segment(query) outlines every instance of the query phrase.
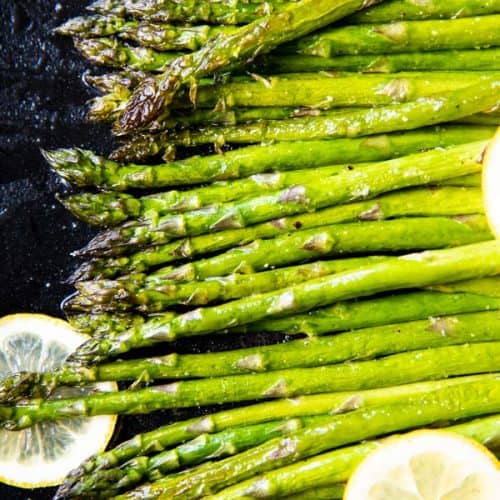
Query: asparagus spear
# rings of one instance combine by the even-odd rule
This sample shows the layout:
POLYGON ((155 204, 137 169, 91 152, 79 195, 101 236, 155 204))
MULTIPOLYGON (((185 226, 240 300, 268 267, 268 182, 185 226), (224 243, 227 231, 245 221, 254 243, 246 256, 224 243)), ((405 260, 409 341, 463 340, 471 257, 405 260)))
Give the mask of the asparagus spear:
POLYGON ((500 11, 500 4, 498 0, 468 0, 465 2, 462 0, 450 0, 446 2, 416 2, 413 0, 388 0, 379 5, 374 6, 358 13, 353 14, 345 20, 347 24, 389 22, 399 20, 428 19, 467 17, 499 13, 500 11))
POLYGON ((235 454, 279 436, 286 436, 306 425, 318 425, 332 420, 329 415, 321 416, 305 417, 259 424, 231 429, 213 434, 204 434, 175 448, 160 453, 152 457, 142 456, 137 457, 119 467, 95 472, 91 475, 84 476, 80 481, 67 482, 58 489, 55 499, 72 498, 109 498, 133 487, 144 480, 156 480, 174 470, 209 459, 216 459, 235 454))
MULTIPOLYGON (((315 112, 319 114, 321 110, 346 106, 370 106, 391 104, 466 86, 477 82, 485 77, 494 76, 495 72, 479 76, 477 72, 458 73, 454 75, 438 72, 415 72, 392 75, 378 74, 359 75, 350 73, 333 74, 328 78, 313 75, 300 79, 295 74, 282 77, 273 76, 259 81, 232 81, 225 83, 199 86, 192 103, 182 96, 171 104, 173 108, 190 108, 193 104, 198 108, 210 108, 212 111, 198 110, 194 117, 172 113, 169 117, 156 122, 148 128, 154 130, 171 127, 176 124, 185 125, 205 124, 213 120, 221 122, 230 119, 241 122, 259 119, 283 119, 295 115, 306 114, 308 110, 296 110, 301 106, 311 107, 310 113, 315 112), (242 110, 234 108, 260 106, 256 109, 242 110)), ((91 102, 89 117, 96 120, 108 120, 120 115, 132 91, 117 85, 116 90, 91 102)))
MULTIPOLYGON (((431 188, 426 194, 416 195, 414 191, 391 193, 376 198, 370 202, 360 202, 334 207, 263 223, 245 228, 177 240, 167 244, 145 249, 135 254, 107 259, 103 258, 84 263, 80 268, 75 271, 68 281, 73 282, 94 278, 110 277, 131 272, 143 272, 159 265, 251 243, 259 239, 272 238, 283 234, 322 226, 329 222, 350 219, 370 220, 408 215, 452 215, 453 211, 468 212, 482 212, 481 207, 475 205, 473 192, 464 201, 460 210, 454 210, 452 195, 445 200, 441 197, 451 193, 448 188, 431 188), (416 201, 423 196, 422 205, 409 203, 412 198, 416 201), (406 199, 407 207, 400 203, 406 199)), ((245 266, 239 266, 232 258, 241 260, 243 256, 241 251, 236 250, 221 259, 228 259, 225 274, 231 273, 236 267, 243 271, 245 266)), ((206 273, 211 265, 218 263, 218 269, 222 269, 220 258, 213 261, 205 261, 203 268, 187 274, 209 277, 214 275, 206 273)), ((254 251, 259 252, 258 247, 267 243, 254 243, 254 251)), ((167 268, 162 274, 168 274, 172 270, 167 268)), ((260 254, 263 258, 267 249, 263 249, 260 254)))
POLYGON ((192 380, 177 381, 170 384, 114 393, 97 393, 82 397, 48 400, 30 400, 18 405, 0 406, 0 422, 3 427, 10 430, 25 428, 36 423, 64 418, 105 414, 125 414, 148 413, 156 410, 210 405, 224 403, 286 397, 318 393, 367 389, 435 379, 442 377, 492 372, 498 368, 498 357, 500 353, 500 342, 480 343, 441 347, 396 354, 375 360, 317 367, 280 370, 270 372, 192 380))
POLYGON ((199 498, 205 495, 214 493, 257 474, 288 465, 343 445, 414 427, 424 426, 440 420, 455 420, 499 412, 498 380, 490 383, 485 382, 447 388, 430 392, 418 402, 409 398, 401 398, 400 402, 335 416, 330 423, 300 430, 284 438, 276 438, 237 455, 214 463, 204 464, 193 470, 173 476, 169 476, 152 484, 117 497, 121 500, 136 498, 157 498, 161 495, 165 498, 173 498, 182 492, 182 499, 199 498))
POLYGON ((150 71, 163 71, 180 55, 177 53, 163 52, 159 52, 143 47, 135 47, 121 42, 114 38, 95 38, 81 39, 77 38, 74 40, 75 46, 82 56, 91 62, 98 65, 114 67, 127 67, 135 70, 150 71))
POLYGON ((268 141, 297 140, 307 140, 344 137, 355 137, 393 131, 406 130, 458 119, 496 106, 500 97, 500 85, 498 80, 483 82, 463 88, 429 96, 405 103, 400 103, 377 108, 347 112, 343 115, 327 116, 309 116, 284 120, 273 120, 235 126, 205 127, 195 131, 187 130, 174 133, 164 132, 158 134, 155 141, 157 145, 167 143, 178 146, 193 146, 212 143, 220 144, 229 143, 255 143, 268 141))
POLYGON ((444 150, 433 150, 379 163, 373 163, 358 169, 344 170, 333 176, 322 179, 320 184, 314 179, 266 194, 246 199, 238 200, 193 211, 167 215, 158 219, 153 225, 150 221, 136 222, 130 221, 116 228, 101 232, 82 250, 82 254, 98 254, 109 249, 109 254, 120 254, 142 246, 165 243, 172 239, 232 229, 238 229, 257 223, 373 197, 387 192, 409 187, 435 183, 453 177, 480 172, 480 154, 487 144, 483 141, 448 148, 444 150))
POLYGON ((97 314, 91 313, 80 313, 78 314, 72 314, 67 316, 68 321, 74 329, 91 336, 96 337, 102 337, 114 335, 122 332, 133 327, 137 327, 145 321, 143 316, 125 313, 101 313, 97 314))
POLYGON ((250 373, 258 373, 295 368, 305 368, 323 366, 349 361, 366 359, 409 351, 456 345, 500 340, 500 312, 495 311, 472 313, 455 316, 445 316, 410 322, 367 328, 316 339, 296 340, 281 344, 219 352, 198 354, 171 354, 166 356, 118 362, 89 367, 65 367, 49 373, 20 373, 7 378, 0 382, 0 400, 3 404, 15 402, 24 397, 48 397, 56 387, 64 385, 78 385, 104 381, 134 381, 149 382, 165 379, 207 378, 250 373))
MULTIPOLYGON (((267 172, 312 168, 334 164, 354 162, 379 161, 418 152, 423 148, 427 149, 490 139, 493 135, 496 128, 459 125, 453 125, 442 127, 432 127, 419 130, 355 139, 343 139, 319 141, 289 142, 275 144, 251 146, 237 150, 225 152, 224 155, 196 156, 169 164, 151 165, 146 166, 133 164, 123 165, 96 155, 92 152, 78 149, 62 149, 43 152, 47 161, 64 179, 78 186, 96 186, 108 189, 119 190, 199 184, 221 180, 229 180, 267 172)), ((134 148, 127 153, 136 157, 142 157, 141 151, 134 148)), ((156 154, 159 150, 152 151, 148 149, 145 154, 156 154)))
MULTIPOLYGON (((213 500, 231 500, 239 498, 286 498, 291 499, 342 498, 342 489, 340 483, 346 482, 359 463, 372 451, 382 444, 384 440, 370 441, 360 444, 321 454, 300 462, 268 472, 258 477, 250 479, 232 487, 228 488, 213 496, 213 500), (330 496, 319 496, 316 488, 327 489, 330 496), (315 496, 308 496, 314 491, 315 496), (337 489, 332 491, 335 484, 337 489)), ((500 415, 479 418, 462 424, 446 427, 446 430, 471 438, 486 446, 490 446, 500 439, 500 415)))
MULTIPOLYGON (((106 14, 130 15, 164 21, 175 20, 189 22, 210 22, 216 24, 237 24, 250 22, 262 15, 262 11, 253 12, 260 2, 253 0, 249 2, 215 2, 198 2, 195 6, 191 3, 186 6, 186 2, 180 5, 169 2, 144 2, 130 1, 124 2, 117 0, 100 0, 92 5, 89 10, 106 14)), ((386 2, 381 6, 371 7, 360 13, 352 14, 346 18, 347 23, 387 22, 399 19, 416 19, 441 18, 482 15, 500 12, 497 0, 469 0, 465 3, 461 0, 452 0, 448 2, 429 2, 416 4, 410 0, 391 0, 386 2)), ((267 11, 283 2, 274 0, 266 4, 267 11)))
MULTIPOLYGON (((479 283, 481 288, 469 291, 450 289, 449 285, 445 287, 430 287, 441 293, 434 291, 420 291, 374 298, 368 300, 340 302, 334 305, 305 314, 275 319, 268 319, 231 330, 238 332, 285 332, 293 334, 322 335, 344 330, 424 319, 433 316, 456 314, 500 309, 500 303, 497 299, 497 294, 492 292, 491 287, 484 287, 484 280, 473 280, 479 283)), ((70 315, 68 319, 76 329, 95 337, 111 336, 133 327, 137 327, 146 320, 143 316, 126 313, 112 313, 90 314, 83 313, 70 315)))
MULTIPOLYGON (((136 198, 132 195, 114 192, 100 193, 80 193, 60 200, 65 207, 82 220, 93 225, 114 225, 130 218, 145 218, 156 220, 162 215, 199 209, 206 206, 244 198, 261 193, 272 191, 297 184, 307 176, 313 179, 318 179, 331 176, 348 168, 349 165, 335 165, 313 169, 280 172, 254 175, 243 179, 231 181, 220 181, 207 186, 199 187, 186 191, 171 190, 167 192, 136 198)), ((474 199, 474 193, 470 193, 474 199)))
POLYGON ((408 397, 412 395, 417 398, 422 394, 453 385, 482 380, 484 376, 480 375, 438 381, 426 382, 346 393, 328 393, 264 402, 222 411, 173 423, 134 437, 109 450, 90 457, 69 474, 64 484, 72 484, 84 476, 91 475, 95 472, 116 467, 138 456, 155 454, 176 445, 206 434, 218 433, 228 429, 291 418, 328 414, 334 415, 340 413, 396 402, 402 397, 408 397))
POLYGON ((177 21, 189 23, 205 22, 213 24, 238 24, 251 22, 264 15, 268 15, 282 5, 295 0, 272 0, 268 1, 254 0, 220 0, 216 2, 209 0, 204 0, 193 2, 180 2, 173 0, 154 0, 150 1, 140 0, 97 0, 89 6, 88 10, 102 14, 113 14, 123 16, 129 16, 167 22, 172 21, 177 21))
POLYGON ((356 26, 344 26, 327 29, 292 42, 280 48, 279 51, 324 57, 331 57, 339 55, 374 54, 384 54, 398 52, 421 52, 439 50, 477 49, 500 45, 500 36, 497 29, 500 22, 500 14, 487 16, 440 20, 407 21, 391 22, 384 24, 364 24, 356 26))
POLYGON ((166 267, 149 276, 137 275, 116 280, 83 281, 77 284, 80 295, 75 296, 65 304, 65 311, 125 311, 137 307, 139 311, 147 313, 159 312, 175 304, 200 305, 242 297, 249 294, 270 291, 357 266, 383 260, 375 256, 371 261, 352 259, 300 265, 292 268, 283 268, 287 265, 328 256, 340 256, 346 253, 361 253, 415 249, 442 248, 492 239, 486 220, 480 216, 461 216, 459 220, 435 217, 400 219, 383 222, 327 225, 317 229, 299 231, 292 235, 286 235, 274 239, 257 241, 246 247, 230 250, 224 254, 189 263, 177 268, 166 267), (268 271, 264 270, 277 266, 282 268, 268 271))
POLYGON ((401 71, 441 71, 446 70, 457 71, 491 71, 500 69, 500 49, 496 48, 475 50, 438 51, 418 53, 409 53, 378 55, 352 55, 327 58, 303 55, 272 55, 257 59, 255 66, 249 67, 255 71, 269 71, 273 73, 328 71, 353 71, 373 73, 395 73, 401 71))
MULTIPOLYGON (((345 484, 332 484, 332 485, 321 487, 315 487, 287 496, 288 500, 331 500, 342 499, 344 494, 345 488, 345 484)), ((224 490, 219 493, 224 494, 224 490)))
POLYGON ((140 129, 165 112, 176 94, 181 87, 207 75, 219 72, 253 58, 257 55, 268 52, 284 42, 292 40, 332 23, 345 16, 376 2, 378 0, 304 0, 293 3, 237 29, 232 34, 220 35, 208 41, 202 49, 180 57, 172 62, 167 72, 154 79, 148 79, 135 90, 119 122, 119 128, 125 133, 140 129))
POLYGON ((146 275, 138 275, 122 280, 100 280, 77 283, 79 294, 73 295, 64 305, 64 311, 124 311, 133 309, 135 304, 143 313, 160 312, 172 305, 178 304, 189 305, 203 305, 213 302, 225 301, 255 293, 279 289, 318 277, 358 267, 365 263, 382 261, 387 257, 366 257, 316 262, 288 268, 282 268, 260 273, 242 275, 238 274, 201 281, 180 283, 165 279, 161 276, 154 276, 149 281, 146 275))
POLYGON ((232 33, 238 28, 230 26, 222 26, 200 25, 196 26, 155 23, 146 19, 141 21, 135 20, 129 20, 113 15, 108 16, 95 15, 78 17, 71 19, 55 30, 57 34, 73 36, 84 38, 104 37, 114 35, 124 39, 133 41, 145 47, 149 47, 159 51, 182 50, 196 50, 200 48, 211 38, 221 33, 228 34, 232 33))
POLYGON ((199 335, 254 322, 269 317, 304 312, 343 300, 404 288, 428 286, 435 284, 491 276, 500 273, 500 261, 499 242, 492 241, 449 249, 412 254, 369 266, 365 266, 353 271, 348 271, 313 280, 274 292, 259 294, 220 305, 191 311, 180 315, 169 321, 158 320, 152 325, 147 322, 136 330, 129 330, 112 339, 90 340, 81 345, 70 357, 71 362, 89 365, 128 351, 136 347, 167 341, 186 336, 199 335))

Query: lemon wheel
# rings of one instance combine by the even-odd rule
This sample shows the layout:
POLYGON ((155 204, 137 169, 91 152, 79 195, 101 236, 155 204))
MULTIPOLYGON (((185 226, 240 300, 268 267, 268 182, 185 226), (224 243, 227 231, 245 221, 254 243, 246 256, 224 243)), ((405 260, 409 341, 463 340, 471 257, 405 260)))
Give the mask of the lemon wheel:
POLYGON ((353 473, 347 485, 343 500, 497 500, 500 489, 500 471, 497 459, 483 446, 472 440, 448 431, 434 430, 414 431, 406 436, 390 438, 364 460, 353 473))
MULTIPOLYGON (((86 458, 94 453, 104 450, 112 435, 116 421, 116 416, 97 416, 99 417, 66 419, 56 422, 41 423, 20 431, 0 430, 1 451, 0 456, 0 481, 13 486, 28 488, 52 486, 60 484, 68 472, 77 466, 86 458)), ((76 332, 65 321, 47 316, 34 314, 15 314, 0 319, 0 378, 19 371, 50 371, 60 366, 74 349, 88 338, 84 335, 76 332)), ((85 393, 91 390, 112 391, 117 389, 116 383, 100 383, 91 387, 79 388, 64 388, 55 393, 52 397, 67 396, 85 393)))
POLYGON ((500 127, 490 143, 485 153, 483 160, 483 164, 482 185, 485 209, 488 221, 494 235, 500 239, 500 127))

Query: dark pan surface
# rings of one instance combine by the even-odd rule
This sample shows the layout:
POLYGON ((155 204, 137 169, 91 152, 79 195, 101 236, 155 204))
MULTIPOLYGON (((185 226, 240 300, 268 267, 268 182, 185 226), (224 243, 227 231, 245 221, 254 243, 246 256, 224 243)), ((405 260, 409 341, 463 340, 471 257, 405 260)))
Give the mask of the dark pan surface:
MULTIPOLYGON (((68 254, 89 240, 93 233, 91 229, 76 221, 54 198, 54 193, 68 189, 50 172, 39 151, 40 147, 48 148, 76 146, 86 147, 102 153, 110 152, 112 141, 107 129, 84 123, 84 102, 94 94, 82 83, 81 76, 88 68, 73 48, 70 41, 52 36, 50 31, 68 17, 84 13, 84 7, 91 0, 0 0, 0 315, 22 312, 40 312, 61 316, 59 307, 61 300, 73 290, 62 282, 79 263, 68 254)), ((115 444, 139 432, 166 424, 175 418, 193 416, 194 410, 182 412, 158 412, 153 415, 124 417, 119 421, 120 429, 113 440, 115 444)), ((47 499, 52 497, 54 489, 27 491, 0 485, 0 499, 47 499)), ((196 345, 187 344, 174 346, 178 350, 198 351, 213 347, 213 341, 200 339, 196 345)), ((226 340, 220 348, 261 343, 263 338, 226 340)))

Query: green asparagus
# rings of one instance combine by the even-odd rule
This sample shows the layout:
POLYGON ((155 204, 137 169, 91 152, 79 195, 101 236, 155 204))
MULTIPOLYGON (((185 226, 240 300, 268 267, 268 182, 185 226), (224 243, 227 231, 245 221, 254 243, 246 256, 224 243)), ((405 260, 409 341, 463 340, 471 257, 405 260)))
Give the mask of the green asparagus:
MULTIPOLYGON (((330 496, 307 496, 308 491, 312 492, 315 488, 330 488, 337 483, 346 482, 356 467, 370 452, 374 450, 385 441, 368 441, 368 442, 321 454, 304 461, 268 472, 259 477, 250 479, 232 487, 228 488, 213 496, 212 500, 233 500, 239 498, 286 498, 293 499, 342 498, 342 494, 337 497, 337 492, 342 492, 342 488, 337 485, 338 490, 333 492, 329 490, 330 496), (294 496, 298 492, 303 492, 301 496, 294 496)), ((447 430, 471 438, 486 446, 491 446, 500 440, 500 415, 487 416, 465 423, 445 428, 447 430)))
POLYGON ((134 92, 118 124, 120 129, 126 133, 141 129, 166 111, 178 91, 183 85, 190 84, 200 78, 232 67, 259 55, 270 51, 282 43, 298 38, 338 20, 354 12, 377 2, 377 0, 303 0, 285 6, 278 10, 237 29, 232 34, 220 35, 209 40, 200 50, 181 56, 172 62, 167 71, 157 78, 146 79, 134 92))
POLYGON ((86 38, 103 37, 115 35, 122 39, 134 41, 140 45, 160 51, 181 50, 196 50, 202 47, 207 41, 220 33, 232 33, 238 28, 229 26, 222 26, 200 25, 196 26, 155 23, 148 20, 126 20, 125 18, 112 15, 108 16, 95 15, 91 16, 78 17, 71 19, 55 30, 57 34, 86 38))
POLYGON ((345 169, 336 175, 322 179, 320 184, 314 177, 298 184, 252 198, 244 199, 212 206, 193 211, 167 215, 155 221, 130 221, 119 226, 100 233, 82 250, 82 254, 106 254, 115 255, 132 251, 143 246, 165 243, 173 239, 233 229, 240 229, 253 224, 373 197, 387 192, 409 187, 436 183, 449 178, 475 173, 481 171, 480 156, 487 143, 482 141, 439 150, 433 150, 379 163, 373 163, 359 168, 345 169))
POLYGON ((500 80, 491 80, 463 88, 420 98, 409 102, 347 112, 333 116, 309 116, 280 120, 271 120, 233 126, 209 126, 194 130, 186 130, 174 133, 165 131, 156 135, 155 142, 158 150, 165 143, 186 147, 214 143, 220 146, 226 143, 252 143, 289 140, 307 140, 346 137, 354 137, 382 133, 390 131, 407 130, 458 119, 488 109, 498 104, 500 97, 500 80))
POLYGON ((498 393, 499 385, 498 381, 488 382, 452 387, 431 392, 423 396, 419 402, 409 398, 401 398, 400 402, 352 412, 333 417, 331 422, 317 427, 307 427, 283 438, 277 438, 234 456, 212 463, 204 464, 195 469, 173 476, 169 476, 152 484, 117 497, 121 500, 136 498, 174 498, 182 492, 182 498, 187 499, 200 498, 206 495, 215 493, 231 485, 261 473, 291 464, 326 451, 351 443, 410 428, 428 425, 441 420, 455 420, 497 413, 500 406, 500 399, 498 393))
MULTIPOLYGON (((496 71, 480 75, 476 72, 413 72, 393 75, 379 74, 370 74, 360 75, 349 73, 333 74, 328 78, 311 75, 301 79, 297 78, 296 74, 263 78, 257 81, 240 81, 200 86, 190 102, 188 97, 181 96, 172 103, 173 110, 168 117, 152 123, 148 130, 158 130, 179 125, 189 126, 217 121, 221 123, 230 121, 239 122, 261 119, 281 119, 313 113, 319 114, 323 110, 345 106, 366 106, 383 105, 412 100, 420 97, 467 86, 488 77, 495 76, 496 71), (194 111, 195 115, 180 115, 176 109, 189 108, 193 106, 202 110, 194 111), (296 109, 304 105, 307 109, 296 109), (253 108, 241 110, 240 107, 253 108), (202 108, 210 108, 209 112, 202 108)), ((94 120, 110 120, 117 117, 122 111, 131 94, 131 90, 117 86, 116 90, 91 102, 88 116, 94 120)))
POLYGON ((352 15, 345 19, 347 24, 389 22, 399 20, 454 18, 500 13, 500 4, 498 0, 459 0, 415 2, 415 0, 387 0, 381 4, 352 15))
MULTIPOLYGON (((46 159, 61 177, 78 186, 97 186, 105 189, 122 190, 133 188, 156 188, 170 186, 200 184, 208 182, 241 178, 261 173, 317 167, 340 163, 378 161, 402 156, 437 147, 444 147, 474 141, 491 139, 495 131, 494 127, 453 125, 442 127, 432 127, 419 130, 354 139, 295 142, 251 146, 237 150, 209 156, 196 156, 169 164, 151 165, 146 166, 133 164, 123 165, 96 155, 92 152, 78 149, 62 149, 43 152, 46 159)), ((128 150, 127 154, 142 158, 141 152, 134 147, 132 151, 128 150)), ((146 155, 155 153, 148 148, 146 155)))
POLYGON ((180 2, 173 0, 155 0, 151 1, 141 0, 97 0, 89 6, 88 10, 102 14, 113 14, 123 16, 129 16, 165 22, 176 21, 190 23, 205 22, 213 24, 235 24, 248 23, 260 18, 261 16, 268 15, 279 7, 295 0, 272 0, 268 1, 254 0, 219 0, 215 2, 210 0, 184 1, 180 2))
POLYGON ((136 47, 123 43, 116 39, 112 38, 93 38, 83 39, 77 38, 74 40, 75 46, 82 56, 94 64, 120 68, 125 66, 132 69, 146 71, 163 71, 180 55, 177 53, 163 52, 159 52, 143 47, 136 47))
MULTIPOLYGON (((280 172, 254 175, 243 179, 231 181, 221 181, 205 186, 186 191, 171 190, 167 192, 136 198, 128 194, 113 192, 95 194, 91 193, 80 193, 60 200, 65 207, 82 220, 93 225, 115 225, 129 218, 145 218, 155 220, 165 214, 196 210, 206 206, 244 198, 269 191, 273 191, 300 183, 307 175, 311 180, 332 176, 346 169, 350 165, 336 165, 312 169, 280 172)), ((470 193, 474 199, 474 193, 470 193)))
POLYGON ((250 66, 251 70, 256 71, 278 73, 327 71, 347 71, 375 73, 393 73, 401 71, 441 71, 445 70, 456 71, 491 71, 500 69, 500 49, 496 48, 477 50, 441 51, 379 55, 352 55, 327 58, 303 55, 271 55, 257 60, 254 66, 250 66))
MULTIPOLYGON (((231 330, 238 333, 285 332, 291 334, 305 334, 311 336, 322 335, 339 331, 360 328, 371 327, 393 323, 419 320, 434 316, 493 310, 500 310, 500 303, 497 292, 492 291, 490 287, 484 287, 484 280, 473 280, 480 284, 481 289, 475 289, 471 292, 460 289, 458 293, 450 285, 430 287, 433 291, 419 291, 373 298, 367 300, 339 302, 333 306, 315 310, 307 314, 290 316, 285 318, 268 319, 231 330)), ((96 337, 111 336, 133 327, 143 324, 145 320, 143 316, 124 313, 113 313, 90 314, 83 313, 69 316, 70 323, 78 330, 96 337)))
POLYGON ((36 423, 58 419, 105 414, 128 414, 147 413, 162 409, 190 407, 245 401, 342 391, 351 391, 389 386, 453 376, 485 373, 497 370, 500 353, 500 342, 482 343, 440 347, 395 354, 374 360, 307 368, 299 368, 203 379, 177 381, 170 384, 116 392, 100 393, 79 397, 45 400, 36 399, 25 401, 18 405, 0 406, 0 422, 3 428, 11 430, 25 428, 36 423))
POLYGON ((278 370, 324 366, 349 361, 366 359, 409 351, 464 344, 500 341, 500 312, 496 311, 464 314, 456 316, 444 316, 417 321, 367 328, 316 339, 295 340, 282 344, 220 352, 196 354, 171 354, 166 356, 118 362, 90 367, 64 367, 53 372, 43 373, 20 373, 0 381, 0 400, 3 404, 15 402, 24 397, 47 398, 55 388, 64 385, 90 384, 99 381, 139 381, 145 383, 166 379, 208 378, 249 373, 271 372, 278 370))
POLYGON ((185 466, 198 463, 208 459, 217 459, 222 457, 234 455, 251 447, 256 446, 273 438, 290 434, 306 425, 319 425, 331 420, 331 416, 326 416, 305 417, 259 424, 227 430, 214 434, 204 434, 173 449, 162 452, 152 457, 139 456, 119 467, 95 472, 91 475, 85 476, 78 482, 67 482, 58 489, 55 499, 72 498, 109 498, 133 487, 144 480, 157 480, 170 472, 185 466))
POLYGON ((500 36, 498 28, 500 21, 500 15, 486 16, 441 20, 407 21, 392 22, 385 24, 364 24, 356 26, 344 26, 327 29, 292 42, 277 50, 290 54, 297 53, 328 58, 339 55, 376 54, 384 54, 400 52, 423 52, 428 51, 488 48, 500 45, 500 36))
POLYGON ((195 282, 177 282, 164 279, 160 276, 153 276, 148 280, 147 275, 138 275, 120 280, 100 280, 80 282, 75 286, 79 293, 72 296, 64 305, 64 311, 88 311, 95 312, 132 310, 135 304, 142 313, 161 312, 172 305, 179 304, 192 306, 230 300, 251 294, 274 290, 322 276, 355 268, 368 263, 379 262, 389 257, 370 256, 368 257, 322 261, 286 268, 275 269, 261 273, 247 274, 238 274, 195 282))
MULTIPOLYGON (((132 272, 143 272, 159 265, 205 254, 224 250, 254 242, 259 239, 273 238, 288 233, 322 226, 330 222, 348 219, 370 220, 408 215, 450 215, 454 212, 452 195, 445 200, 441 197, 449 193, 448 188, 431 188, 426 195, 424 190, 420 196, 413 191, 392 193, 376 198, 370 202, 357 202, 338 207, 334 207, 263 223, 245 228, 177 240, 167 244, 145 249, 138 253, 127 256, 95 259, 85 263, 75 271, 68 281, 72 283, 93 278, 108 278, 132 272), (423 196, 422 205, 409 203, 411 198, 418 202, 423 196), (400 202, 406 199, 408 204, 405 208, 400 202)), ((228 274, 239 267, 241 273, 245 269, 234 262, 233 257, 239 259, 244 257, 241 251, 237 250, 221 258, 228 259, 228 266, 223 273, 228 274)), ((464 198, 460 212, 482 212, 481 206, 474 209, 474 195, 464 198)), ((199 269, 193 274, 208 277, 209 262, 207 260, 203 270, 199 269)), ((266 243, 254 243, 254 250, 258 252, 258 247, 266 243)), ((209 263, 218 263, 220 270, 220 258, 209 263)), ((263 249, 260 254, 264 257, 267 250, 263 249)), ((171 269, 165 269, 167 275, 171 269)))
POLYGON ((470 376, 439 381, 426 382, 346 393, 328 393, 264 402, 222 411, 173 423, 134 437, 109 450, 91 457, 85 461, 67 477, 65 484, 71 483, 86 475, 90 475, 95 471, 114 468, 138 456, 155 454, 176 445, 206 434, 218 433, 228 429, 291 418, 327 414, 336 414, 398 401, 400 397, 418 396, 422 394, 451 385, 482 380, 484 376, 470 376))
POLYGON ((500 242, 492 241, 448 249, 411 254, 361 268, 324 277, 266 294, 258 294, 217 306, 196 309, 167 321, 159 319, 152 324, 147 322, 136 330, 129 330, 111 339, 90 340, 82 344, 69 358, 70 362, 90 365, 139 347, 165 341, 169 342, 181 337, 200 335, 254 322, 269 317, 304 312, 343 300, 405 288, 429 286, 435 284, 492 276, 500 273, 500 242))

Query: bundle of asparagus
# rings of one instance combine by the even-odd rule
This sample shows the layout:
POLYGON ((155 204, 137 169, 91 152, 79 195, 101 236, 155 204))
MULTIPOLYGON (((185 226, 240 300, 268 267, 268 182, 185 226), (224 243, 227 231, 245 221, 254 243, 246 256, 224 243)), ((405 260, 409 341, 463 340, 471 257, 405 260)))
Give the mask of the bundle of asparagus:
POLYGON ((449 429, 491 446, 500 434, 500 243, 493 238, 484 213, 481 173, 483 153, 499 122, 500 76, 499 0, 437 2, 337 0, 192 0, 98 0, 90 8, 93 14, 68 21, 56 31, 74 37, 77 48, 89 61, 118 68, 118 72, 85 78, 102 94, 90 102, 90 119, 113 122, 116 134, 127 134, 112 159, 78 148, 43 152, 57 174, 82 191, 60 199, 79 218, 102 229, 77 255, 89 258, 69 278, 78 291, 63 304, 71 324, 91 335, 56 372, 18 373, 0 381, 0 426, 14 430, 57 419, 115 413, 130 414, 231 403, 243 406, 168 425, 137 437, 80 465, 60 488, 56 498, 245 498, 341 498, 343 485, 357 464, 387 434, 447 421, 449 429), (49 398, 57 387, 91 385, 98 381, 130 382, 121 391, 68 398, 49 398), (151 344, 167 349, 151 358, 111 359, 151 344), (203 352, 195 340, 210 333, 212 352, 203 352), (189 353, 171 342, 191 338, 189 353), (200 155, 191 156, 191 146, 201 146, 200 155), (222 351, 219 339, 230 344, 222 351))

